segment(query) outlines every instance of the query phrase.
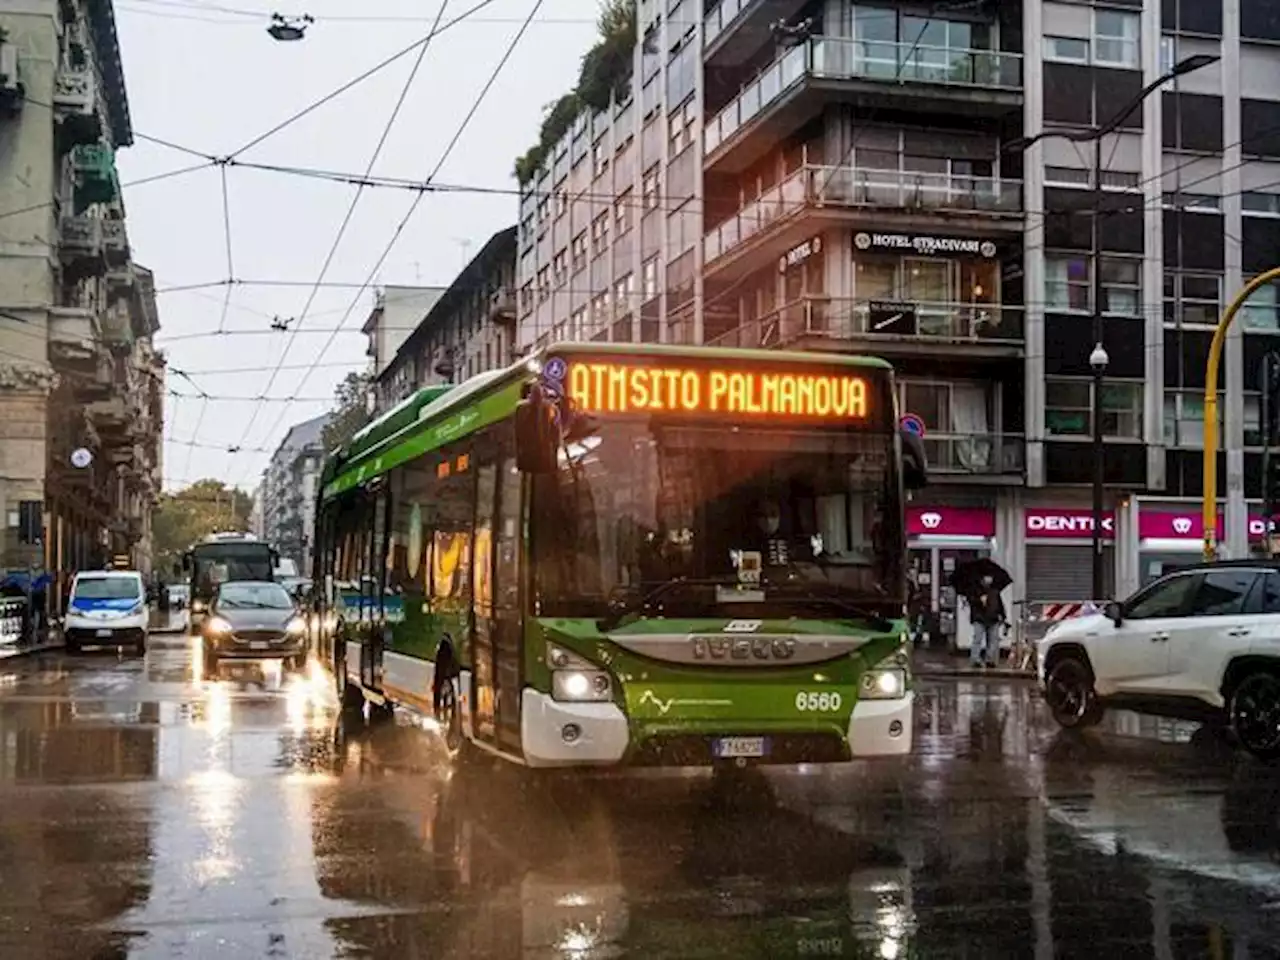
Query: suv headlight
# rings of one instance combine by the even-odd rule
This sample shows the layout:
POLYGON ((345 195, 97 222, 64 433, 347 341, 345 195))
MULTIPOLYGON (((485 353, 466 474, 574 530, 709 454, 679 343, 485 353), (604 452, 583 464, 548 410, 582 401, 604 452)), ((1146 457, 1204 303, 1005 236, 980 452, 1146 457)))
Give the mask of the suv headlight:
POLYGON ((859 684, 859 699, 882 700, 901 699, 906 695, 909 674, 905 652, 899 651, 881 661, 862 675, 859 684))
POLYGON ((547 648, 546 659, 548 666, 552 668, 552 699, 558 702, 606 702, 612 699, 612 681, 610 675, 585 659, 564 648, 550 643, 547 648))

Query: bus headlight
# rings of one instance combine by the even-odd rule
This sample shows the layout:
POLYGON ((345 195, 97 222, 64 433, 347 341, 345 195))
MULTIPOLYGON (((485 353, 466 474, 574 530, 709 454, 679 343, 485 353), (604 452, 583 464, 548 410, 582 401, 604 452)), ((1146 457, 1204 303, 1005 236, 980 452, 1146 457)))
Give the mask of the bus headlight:
POLYGON ((554 700, 561 702, 599 702, 611 700, 612 690, 610 677, 606 672, 597 670, 557 670, 552 673, 552 695, 554 700))
POLYGON ((883 669, 878 666, 863 674, 860 682, 859 695, 860 699, 900 699, 906 694, 907 675, 904 669, 894 667, 883 669))

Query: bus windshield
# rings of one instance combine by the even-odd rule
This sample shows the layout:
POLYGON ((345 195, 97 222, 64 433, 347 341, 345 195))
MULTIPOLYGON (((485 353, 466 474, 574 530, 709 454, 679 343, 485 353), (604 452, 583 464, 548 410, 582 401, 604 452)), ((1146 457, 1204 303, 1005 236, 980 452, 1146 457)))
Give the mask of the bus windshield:
MULTIPOLYGON (((532 533, 536 594, 543 615, 592 616, 614 602, 683 577, 701 584, 758 585, 765 595, 766 615, 776 606, 778 615, 796 615, 795 603, 826 596, 889 610, 900 607, 904 534, 893 436, 828 429, 743 429, 730 426, 697 427, 631 419, 606 421, 590 436, 564 449, 559 474, 536 477, 532 533)), ((725 591, 680 591, 664 601, 664 609, 690 616, 729 612, 725 591)))
POLYGON ((270 548, 264 544, 221 544, 203 545, 195 548, 193 576, 195 591, 206 597, 211 596, 215 588, 222 583, 237 581, 273 581, 273 568, 270 548))

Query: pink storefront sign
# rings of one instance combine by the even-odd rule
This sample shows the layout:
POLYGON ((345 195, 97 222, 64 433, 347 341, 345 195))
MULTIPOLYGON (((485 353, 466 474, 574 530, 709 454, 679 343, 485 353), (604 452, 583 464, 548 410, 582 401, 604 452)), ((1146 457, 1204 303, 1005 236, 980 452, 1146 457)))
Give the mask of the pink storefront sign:
MULTIPOLYGON (((1201 514, 1193 508, 1183 511, 1158 510, 1143 508, 1139 510, 1138 531, 1140 539, 1187 540, 1202 541, 1204 528, 1201 514)), ((1223 538, 1224 524, 1220 514, 1217 521, 1216 534, 1219 539, 1223 538)))
POLYGON ((907 507, 907 532, 909 536, 993 537, 995 532, 995 518, 994 511, 982 508, 944 507, 907 507))
MULTIPOLYGON (((1093 516, 1091 510, 1074 508, 1027 508, 1024 513, 1024 532, 1027 539, 1065 539, 1090 538, 1093 534, 1093 516)), ((1108 512, 1103 515, 1102 523, 1104 539, 1114 539, 1114 512, 1108 512)))

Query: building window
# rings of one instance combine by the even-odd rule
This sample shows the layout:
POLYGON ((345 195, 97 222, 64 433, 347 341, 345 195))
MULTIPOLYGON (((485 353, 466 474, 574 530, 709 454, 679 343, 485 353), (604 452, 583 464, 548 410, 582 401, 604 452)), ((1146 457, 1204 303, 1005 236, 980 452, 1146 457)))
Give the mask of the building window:
POLYGON ((633 224, 633 212, 632 208, 634 203, 633 190, 627 189, 615 199, 616 236, 621 237, 631 229, 633 224))
POLYGON ((533 281, 528 281, 520 288, 520 299, 521 309, 526 312, 530 311, 533 307, 533 281))
MULTIPOLYGON (((1204 390, 1174 390, 1166 389, 1163 395, 1163 432, 1164 442, 1167 446, 1203 448, 1204 408, 1204 390)), ((1225 397, 1220 393, 1217 408, 1219 436, 1223 436, 1225 397)))
POLYGON ((1142 316, 1141 261, 1136 260, 1109 258, 1103 257, 1102 265, 1103 312, 1111 315, 1142 316))
POLYGON ((575 273, 581 270, 585 267, 588 254, 587 231, 582 231, 573 238, 571 247, 572 255, 572 265, 575 273))
POLYGON ((606 146, 603 137, 593 145, 592 155, 593 161, 593 175, 598 178, 607 170, 609 165, 610 153, 606 146))
POLYGON ((1162 75, 1169 73, 1177 62, 1176 37, 1169 35, 1162 35, 1160 42, 1160 70, 1162 75))
POLYGON ((544 301, 550 296, 550 268, 545 266, 539 269, 537 276, 537 293, 539 303, 544 301))
POLYGON ((1243 192, 1241 196, 1243 216, 1280 216, 1280 195, 1260 192, 1243 192))
POLYGON ((1222 279, 1220 275, 1177 271, 1166 268, 1163 276, 1164 322, 1172 326, 1217 326, 1221 311, 1221 287, 1222 279))
POLYGON ((1094 15, 1093 57, 1095 63, 1100 64, 1138 69, 1140 61, 1140 15, 1095 8, 1094 15))
POLYGON ((629 274, 615 283, 615 308, 620 313, 627 313, 631 308, 631 298, 634 292, 634 274, 629 274))
POLYGON ((591 226, 592 248, 594 253, 598 255, 606 251, 609 244, 610 212, 606 210, 597 216, 593 221, 591 226))
POLYGON ((545 197, 538 202, 536 210, 537 222, 540 224, 549 219, 550 213, 550 209, 549 200, 545 197))
POLYGON ((568 330, 568 339, 572 341, 577 341, 585 339, 587 335, 586 324, 586 308, 584 307, 573 312, 570 318, 568 330))
POLYGON ((658 205, 660 174, 659 166, 655 164, 644 172, 642 182, 642 206, 645 211, 654 210, 658 205))
POLYGON ((567 250, 562 249, 553 256, 553 269, 555 281, 557 286, 563 283, 567 275, 568 265, 568 255, 567 250))
POLYGON ((1167 192, 1163 194, 1162 202, 1163 208, 1210 212, 1216 212, 1220 210, 1221 201, 1218 196, 1199 193, 1177 192, 1167 192))
MULTIPOLYGON (((1058 437, 1088 437, 1092 435, 1092 381, 1084 380, 1047 378, 1045 385, 1045 422, 1048 435, 1058 437)), ((1100 398, 1103 434, 1106 438, 1136 440, 1142 438, 1143 385, 1139 383, 1111 381, 1104 381, 1100 398)))
POLYGON ((671 113, 668 119, 670 147, 669 155, 673 157, 681 152, 693 142, 695 121, 697 117, 695 100, 689 99, 683 106, 671 113))
POLYGON ((1091 184, 1091 175, 1089 170, 1058 166, 1046 165, 1045 170, 1045 182, 1047 186, 1075 188, 1088 188, 1091 184))
POLYGON ((1091 308, 1089 258, 1082 256, 1047 255, 1045 259, 1045 295, 1046 309, 1052 312, 1087 311, 1091 308))
POLYGON ((658 259, 654 257, 643 264, 642 270, 643 295, 646 302, 657 296, 658 290, 658 259))
POLYGON ((1044 41, 1044 59, 1049 60, 1087 64, 1089 60, 1089 45, 1088 41, 1076 38, 1052 36, 1045 36, 1044 41))
POLYGON ((1101 178, 1103 189, 1124 190, 1131 190, 1139 188, 1141 184, 1139 172, 1108 170, 1103 170, 1101 178))
POLYGON ((590 321, 592 334, 608 321, 610 299, 608 291, 598 295, 592 300, 590 321))
POLYGON ((568 196, 566 191, 562 189, 555 193, 555 217, 558 218, 564 215, 568 209, 568 196))
POLYGON ((1245 328, 1253 331, 1274 332, 1280 331, 1280 319, 1277 315, 1277 309, 1280 305, 1280 299, 1277 295, 1278 287, 1273 283, 1262 287, 1255 291, 1245 303, 1241 311, 1241 321, 1245 328))

